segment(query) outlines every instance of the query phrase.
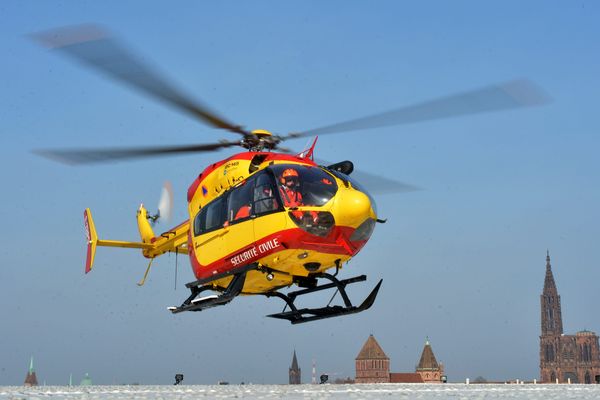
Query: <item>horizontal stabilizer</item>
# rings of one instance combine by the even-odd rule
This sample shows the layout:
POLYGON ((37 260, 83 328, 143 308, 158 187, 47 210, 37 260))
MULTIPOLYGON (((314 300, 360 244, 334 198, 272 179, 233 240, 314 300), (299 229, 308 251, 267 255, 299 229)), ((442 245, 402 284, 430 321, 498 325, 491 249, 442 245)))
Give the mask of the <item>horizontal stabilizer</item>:
POLYGON ((85 270, 86 275, 93 268, 96 246, 115 247, 130 248, 149 249, 153 249, 155 246, 149 243, 133 242, 110 240, 104 240, 98 239, 98 237, 95 226, 90 209, 86 208, 84 212, 84 223, 87 241, 87 252, 85 270))

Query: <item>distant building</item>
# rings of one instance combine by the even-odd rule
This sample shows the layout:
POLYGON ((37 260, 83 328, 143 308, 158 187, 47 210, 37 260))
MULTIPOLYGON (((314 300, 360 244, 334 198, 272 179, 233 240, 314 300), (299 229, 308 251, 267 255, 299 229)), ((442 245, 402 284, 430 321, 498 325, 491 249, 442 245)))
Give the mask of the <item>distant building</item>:
POLYGON ((349 377, 345 377, 347 378, 337 378, 332 382, 335 384, 354 384, 355 382, 355 380, 349 377))
POLYGON ((371 334, 363 346, 355 360, 356 376, 355 383, 386 383, 390 382, 389 359, 372 334, 371 334))
POLYGON ((561 306, 560 299, 554 279, 551 267, 549 254, 547 251, 546 264, 546 269, 543 292, 541 296, 541 325, 540 348, 540 380, 545 383, 591 383, 600 383, 600 360, 599 341, 598 337, 594 332, 586 331, 579 332, 575 335, 564 335, 563 330, 561 306))
POLYGON ((422 378, 420 374, 418 373, 390 373, 390 383, 424 383, 422 378))
POLYGON ((444 372, 442 364, 437 362, 428 339, 422 353, 420 361, 414 373, 390 373, 390 360, 381 347, 372 335, 370 335, 355 360, 356 374, 355 383, 441 383, 444 372))
POLYGON ((301 384, 301 369, 299 368, 296 354, 295 350, 294 350, 292 362, 291 366, 289 369, 289 384, 301 384))
POLYGON ((80 385, 83 386, 91 386, 92 384, 92 380, 88 373, 87 372, 82 380, 81 379, 80 385))
POLYGON ((31 357, 30 362, 29 370, 27 374, 26 378, 24 382, 24 386, 38 386, 38 383, 35 371, 33 365, 33 357, 31 357))
POLYGON ((416 373, 420 375, 424 383, 441 383, 444 375, 444 371, 442 363, 438 363, 433 352, 430 344, 429 339, 427 339, 424 347, 422 353, 419 363, 416 369, 416 373))

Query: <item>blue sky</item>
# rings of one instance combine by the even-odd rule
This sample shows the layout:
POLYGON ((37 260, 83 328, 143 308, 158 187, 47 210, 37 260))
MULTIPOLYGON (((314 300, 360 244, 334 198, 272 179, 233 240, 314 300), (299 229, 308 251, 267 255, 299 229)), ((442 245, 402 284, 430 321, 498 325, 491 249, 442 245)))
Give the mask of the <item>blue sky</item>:
MULTIPOLYGON (((600 229, 597 95, 600 91, 599 5, 594 2, 368 2, 176 2, 80 2, 3 2, 0 6, 0 155, 3 196, 0 260, 1 303, 0 384, 22 384, 31 354, 35 357, 38 376, 49 384, 64 384, 89 372, 96 383, 171 383, 176 372, 185 373, 187 383, 242 382, 284 383, 295 347, 306 383, 310 380, 311 359, 316 358, 318 371, 338 376, 354 376, 354 358, 371 332, 390 357, 393 372, 413 371, 427 335, 452 382, 480 375, 489 379, 538 378, 539 296, 542 290, 546 249, 550 249, 567 334, 586 329, 600 332, 597 251, 600 229), (171 180, 175 193, 175 223, 186 218, 186 188, 206 165, 232 153, 226 150, 216 153, 72 169, 32 155, 33 148, 204 143, 234 136, 210 128, 36 45, 26 35, 51 28, 89 22, 104 25, 182 88, 238 124, 284 133, 316 127, 521 77, 535 81, 553 97, 553 103, 542 107, 320 137, 316 156, 330 160, 351 159, 359 169, 423 187, 421 192, 377 197, 379 212, 389 223, 378 226, 366 248, 343 269, 344 277, 367 273, 369 281, 351 293, 360 300, 381 277, 385 280, 375 306, 363 314, 297 326, 263 317, 281 309, 281 303, 263 298, 238 298, 228 306, 199 313, 171 315, 165 309, 185 299, 184 283, 194 279, 186 259, 180 257, 177 291, 174 287, 174 257, 157 260, 144 289, 136 286, 147 263, 137 252, 99 248, 94 272, 84 277, 83 208, 91 207, 100 237, 127 240, 136 239, 135 211, 140 202, 155 205, 163 181, 171 180)), ((288 144, 301 151, 305 139, 288 144)))

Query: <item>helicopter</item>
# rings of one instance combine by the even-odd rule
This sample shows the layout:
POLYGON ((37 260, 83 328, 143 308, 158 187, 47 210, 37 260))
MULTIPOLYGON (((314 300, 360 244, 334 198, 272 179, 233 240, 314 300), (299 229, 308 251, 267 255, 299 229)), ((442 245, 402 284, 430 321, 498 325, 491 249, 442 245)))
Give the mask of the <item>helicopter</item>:
MULTIPOLYGON (((205 144, 127 148, 37 150, 37 154, 72 165, 118 161, 148 157, 217 151, 221 149, 240 147, 244 150, 207 166, 192 182, 187 192, 188 219, 157 235, 152 224, 162 217, 160 213, 152 216, 142 204, 136 212, 140 241, 123 241, 99 239, 90 208, 84 210, 84 223, 87 236, 86 273, 92 271, 97 246, 140 249, 144 257, 150 260, 140 286, 144 283, 154 259, 168 253, 187 254, 195 279, 185 285, 191 292, 181 305, 167 308, 173 313, 202 310, 227 304, 240 295, 259 295, 279 298, 285 302, 284 311, 267 316, 296 324, 361 312, 373 306, 382 283, 381 278, 360 305, 353 305, 345 289, 348 285, 366 280, 366 274, 340 279, 337 274, 347 262, 358 254, 369 240, 377 223, 386 222, 378 217, 375 199, 360 180, 352 162, 322 163, 313 157, 319 135, 390 126, 543 104, 549 99, 538 86, 527 80, 515 80, 318 128, 280 135, 264 129, 248 130, 229 121, 180 90, 144 63, 105 30, 96 26, 86 25, 57 29, 32 35, 38 42, 112 78, 188 114, 207 125, 236 134, 240 140, 226 140, 205 144), (340 294, 344 305, 326 305, 315 308, 301 308, 294 302, 302 296, 328 289, 340 294), (309 148, 297 153, 281 146, 284 141, 314 136, 309 148), (283 289, 293 287, 298 288, 283 294, 283 289)), ((367 174, 367 181, 383 180, 392 191, 410 191, 413 186, 367 174)))

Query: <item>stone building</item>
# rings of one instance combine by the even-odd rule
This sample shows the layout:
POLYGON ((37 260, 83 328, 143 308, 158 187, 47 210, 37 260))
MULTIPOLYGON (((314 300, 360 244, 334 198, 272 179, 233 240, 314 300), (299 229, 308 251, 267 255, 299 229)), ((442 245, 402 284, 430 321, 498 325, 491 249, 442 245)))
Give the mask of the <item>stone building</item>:
POLYGON ((390 383, 424 383, 423 379, 419 373, 390 373, 390 383))
POLYGON ((363 346, 355 360, 356 374, 355 383, 386 383, 390 382, 389 359, 372 334, 371 334, 363 346))
POLYGON ((296 354, 295 350, 294 350, 292 363, 290 368, 289 369, 289 384, 301 384, 301 369, 299 368, 296 354))
POLYGON ((541 325, 540 348, 540 381, 546 383, 600 383, 600 356, 598 336, 594 332, 586 331, 581 331, 574 335, 563 335, 561 303, 551 268, 549 253, 547 253, 546 262, 546 269, 543 292, 541 296, 541 325))
POLYGON ((30 362, 29 370, 26 376, 26 378, 24 382, 24 386, 37 386, 38 384, 36 374, 34 370, 33 363, 33 357, 31 357, 30 362))
POLYGON ((423 382, 428 383, 442 383, 442 378, 444 375, 444 371, 442 363, 438 363, 433 352, 430 344, 429 339, 427 339, 423 349, 421 357, 418 365, 416 371, 422 378, 423 382))
POLYGON ((414 373, 390 373, 390 360, 381 347, 372 335, 370 335, 355 360, 356 374, 355 383, 438 383, 442 382, 442 377, 444 373, 443 366, 437 362, 428 339, 425 345, 419 363, 414 373))

